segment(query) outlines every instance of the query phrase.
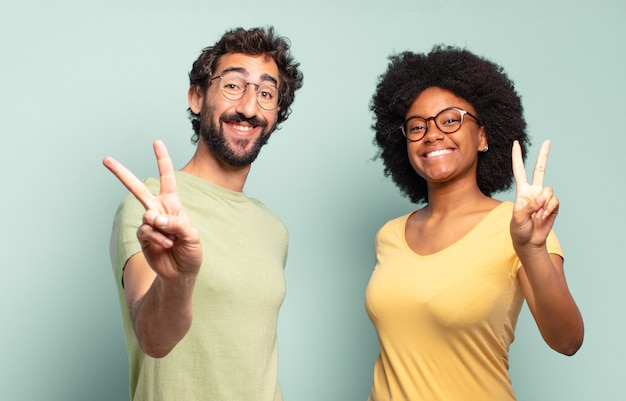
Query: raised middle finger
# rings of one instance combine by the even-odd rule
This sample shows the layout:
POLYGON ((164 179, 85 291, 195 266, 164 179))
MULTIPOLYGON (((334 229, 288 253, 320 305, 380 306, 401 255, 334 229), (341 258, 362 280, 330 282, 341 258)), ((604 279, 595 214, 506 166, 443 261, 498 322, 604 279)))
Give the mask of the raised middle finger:
POLYGON ((112 172, 118 179, 137 199, 143 205, 146 210, 150 209, 153 205, 155 197, 145 185, 142 181, 138 179, 135 175, 118 161, 111 157, 106 157, 103 161, 104 166, 112 172))
POLYGON ((546 168, 550 147, 550 141, 546 139, 542 144, 540 148, 536 163, 534 168, 532 185, 535 186, 542 187, 544 179, 546 168))

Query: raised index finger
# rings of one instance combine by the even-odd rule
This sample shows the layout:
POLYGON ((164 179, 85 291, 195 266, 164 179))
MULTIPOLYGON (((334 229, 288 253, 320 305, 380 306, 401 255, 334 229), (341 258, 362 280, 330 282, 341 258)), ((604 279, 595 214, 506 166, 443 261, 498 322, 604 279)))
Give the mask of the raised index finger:
POLYGON ((548 157, 550 148, 550 141, 546 140, 541 145, 533 173, 533 180, 532 185, 534 186, 543 187, 543 182, 545 174, 547 162, 548 157))
POLYGON ((528 184, 527 179, 525 168, 522 155, 521 147, 519 141, 515 140, 513 144, 512 153, 512 165, 515 183, 518 188, 524 185, 528 184))
POLYGON ((156 140, 153 145, 155 154, 157 161, 160 178, 160 194, 175 194, 177 190, 174 168, 171 158, 163 142, 159 140, 156 140))

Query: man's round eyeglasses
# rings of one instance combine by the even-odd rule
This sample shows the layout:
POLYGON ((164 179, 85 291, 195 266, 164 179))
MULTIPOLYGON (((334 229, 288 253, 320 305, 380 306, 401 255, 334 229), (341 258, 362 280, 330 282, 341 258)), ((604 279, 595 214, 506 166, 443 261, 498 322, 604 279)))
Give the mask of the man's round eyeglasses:
POLYGON ((447 134, 453 133, 459 130, 463 123, 465 114, 472 117, 480 127, 482 125, 476 116, 465 110, 454 107, 450 107, 443 110, 435 116, 426 118, 418 116, 412 116, 406 119, 400 127, 401 132, 409 141, 413 142, 421 140, 426 134, 428 130, 428 124, 429 120, 433 120, 440 131, 447 134))
POLYGON ((279 105, 280 97, 278 88, 274 85, 266 83, 262 84, 247 82, 243 77, 236 73, 227 72, 212 78, 208 81, 211 82, 220 78, 220 91, 225 98, 229 100, 234 101, 241 99, 246 93, 249 85, 255 85, 256 98, 259 105, 262 109, 270 111, 276 109, 279 105))

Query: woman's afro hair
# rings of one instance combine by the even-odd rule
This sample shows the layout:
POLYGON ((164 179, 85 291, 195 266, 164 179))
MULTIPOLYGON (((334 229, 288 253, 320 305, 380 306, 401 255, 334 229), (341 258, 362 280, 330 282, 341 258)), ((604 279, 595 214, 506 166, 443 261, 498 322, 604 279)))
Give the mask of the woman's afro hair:
POLYGON ((400 127, 411 104, 427 88, 438 87, 449 91, 469 102, 474 108, 478 118, 484 127, 489 147, 489 151, 478 153, 477 180, 480 190, 488 196, 509 189, 513 182, 511 150, 514 139, 519 141, 524 155, 529 144, 520 96, 516 92, 513 83, 499 65, 466 50, 450 46, 437 45, 427 55, 408 52, 392 55, 386 72, 380 76, 370 106, 374 114, 375 142, 380 149, 378 155, 383 160, 385 176, 390 176, 399 189, 414 203, 428 203, 427 182, 415 172, 408 159, 406 138, 401 133, 400 127))

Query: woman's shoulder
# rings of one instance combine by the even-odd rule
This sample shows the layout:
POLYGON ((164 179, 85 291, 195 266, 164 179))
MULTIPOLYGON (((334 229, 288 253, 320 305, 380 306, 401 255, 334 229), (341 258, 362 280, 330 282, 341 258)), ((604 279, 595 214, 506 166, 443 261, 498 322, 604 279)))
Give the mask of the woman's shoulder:
POLYGON ((404 232, 409 217, 417 211, 412 211, 402 215, 392 218, 384 223, 380 228, 377 233, 377 237, 388 235, 398 235, 404 232))

